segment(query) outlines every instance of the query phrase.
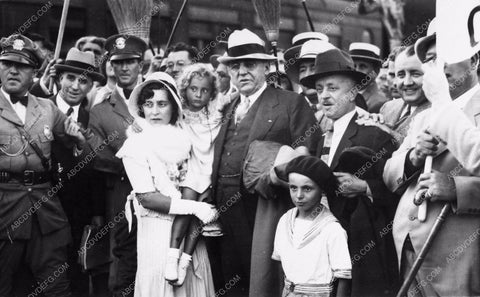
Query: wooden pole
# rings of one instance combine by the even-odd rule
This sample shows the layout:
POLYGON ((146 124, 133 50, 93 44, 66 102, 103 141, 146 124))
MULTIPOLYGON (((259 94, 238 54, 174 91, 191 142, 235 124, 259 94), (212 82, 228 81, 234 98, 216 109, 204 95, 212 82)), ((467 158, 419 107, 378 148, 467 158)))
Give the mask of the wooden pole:
POLYGON ((184 0, 174 24, 168 40, 166 46, 166 48, 167 50, 170 45, 174 35, 180 19, 186 6, 188 2, 188 0, 184 0))
MULTIPOLYGON (((61 45, 62 45, 65 28, 68 11, 70 0, 64 0, 60 24, 56 42, 56 45, 54 55, 54 60, 56 60, 59 58, 61 49, 61 45)), ((53 83, 54 83, 52 78, 50 78, 49 84, 49 88, 50 94, 53 90, 53 83)))
POLYGON ((313 23, 307 7, 306 4, 306 0, 302 0, 302 4, 306 14, 307 18, 308 21, 312 32, 314 32, 315 31, 313 23))

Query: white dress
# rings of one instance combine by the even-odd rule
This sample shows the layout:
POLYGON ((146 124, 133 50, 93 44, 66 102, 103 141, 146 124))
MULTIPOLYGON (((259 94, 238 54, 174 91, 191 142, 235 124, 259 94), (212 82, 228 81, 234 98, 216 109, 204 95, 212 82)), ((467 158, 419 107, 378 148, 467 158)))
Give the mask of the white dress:
MULTIPOLYGON (((129 197, 133 202, 138 222, 137 245, 137 256, 138 262, 135 286, 135 297, 189 297, 193 296, 204 297, 215 296, 209 260, 204 242, 200 240, 192 257, 192 264, 189 268, 183 287, 174 287, 165 280, 164 273, 170 241, 172 224, 174 216, 143 208, 134 197, 135 193, 157 191, 174 199, 181 199, 181 194, 177 187, 185 177, 186 169, 186 161, 190 155, 191 145, 187 133, 180 128, 169 125, 161 127, 153 127, 143 122, 139 122, 144 130, 140 133, 130 133, 122 148, 117 152, 117 157, 122 158, 126 171, 133 188, 133 193, 129 197)), ((127 207, 126 215, 128 219, 129 212, 127 207)))

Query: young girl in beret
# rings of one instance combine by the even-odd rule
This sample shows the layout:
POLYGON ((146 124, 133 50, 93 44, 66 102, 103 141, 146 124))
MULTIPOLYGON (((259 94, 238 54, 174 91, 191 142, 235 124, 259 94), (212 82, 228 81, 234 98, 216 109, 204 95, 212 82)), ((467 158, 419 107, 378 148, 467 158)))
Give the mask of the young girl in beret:
POLYGON ((289 162, 279 174, 280 178, 288 182, 292 201, 296 207, 291 209, 281 217, 276 230, 272 259, 280 261, 285 275, 285 285, 282 297, 289 297, 350 296, 351 264, 347 243, 347 236, 345 231, 331 212, 321 202, 322 194, 330 195, 334 193, 337 182, 330 169, 325 163, 316 157, 308 156, 300 156, 289 162))

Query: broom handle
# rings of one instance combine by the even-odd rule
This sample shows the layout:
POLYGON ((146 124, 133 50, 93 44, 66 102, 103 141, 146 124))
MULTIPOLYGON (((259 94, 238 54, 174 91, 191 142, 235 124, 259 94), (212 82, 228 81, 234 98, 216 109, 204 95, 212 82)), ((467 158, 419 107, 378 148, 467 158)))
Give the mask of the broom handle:
POLYGON ((315 31, 313 23, 307 7, 306 4, 306 0, 302 0, 302 4, 306 14, 312 33, 313 32, 315 31))
POLYGON ((168 49, 170 45, 175 32, 178 25, 180 19, 186 6, 188 2, 188 0, 184 0, 174 24, 168 40, 167 42, 166 49, 168 49))
POLYGON ((277 78, 277 83, 280 88, 281 82, 281 81, 279 73, 279 63, 277 55, 277 41, 271 41, 272 50, 274 55, 276 59, 275 58, 275 63, 277 78))
MULTIPOLYGON (((67 16, 70 0, 64 0, 60 24, 57 38, 55 50, 54 55, 54 60, 56 60, 59 58, 64 34, 67 16)), ((48 88, 50 93, 54 92, 53 91, 53 78, 50 78, 48 88)))
POLYGON ((423 262, 433 243, 433 241, 436 236, 449 213, 451 209, 450 203, 446 203, 443 207, 434 224, 423 246, 414 263, 405 280, 396 296, 397 297, 402 297, 406 296, 411 283, 414 279, 423 262))

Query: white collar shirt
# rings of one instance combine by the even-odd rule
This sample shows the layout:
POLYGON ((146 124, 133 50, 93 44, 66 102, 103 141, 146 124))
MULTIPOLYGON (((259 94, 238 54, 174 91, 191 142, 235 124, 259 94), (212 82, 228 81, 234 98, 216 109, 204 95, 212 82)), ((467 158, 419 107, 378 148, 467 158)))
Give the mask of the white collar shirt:
POLYGON ((328 165, 330 166, 339 144, 350 122, 356 113, 356 110, 354 109, 341 117, 335 121, 334 121, 333 125, 334 129, 333 132, 331 145, 329 154, 328 165))
POLYGON ((69 116, 72 117, 76 122, 78 119, 80 105, 72 106, 67 103, 60 94, 61 93, 58 93, 56 102, 58 107, 62 113, 67 114, 68 111, 71 106, 73 109, 73 113, 69 116))
MULTIPOLYGON (((251 95, 249 96, 248 97, 250 103, 249 104, 247 111, 255 102, 265 90, 267 87, 267 83, 265 82, 261 88, 251 95)), ((241 94, 240 97, 241 102, 243 102, 247 96, 241 94)))
MULTIPOLYGON (((1 90, 1 91, 4 96, 10 104, 22 122, 24 124, 25 124, 26 118, 26 111, 27 107, 18 102, 14 104, 12 103, 10 98, 10 94, 6 93, 2 87, 1 90)), ((28 96, 28 93, 25 95, 28 96)))

